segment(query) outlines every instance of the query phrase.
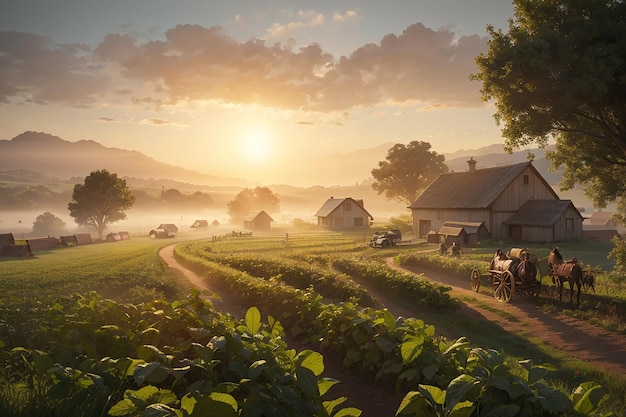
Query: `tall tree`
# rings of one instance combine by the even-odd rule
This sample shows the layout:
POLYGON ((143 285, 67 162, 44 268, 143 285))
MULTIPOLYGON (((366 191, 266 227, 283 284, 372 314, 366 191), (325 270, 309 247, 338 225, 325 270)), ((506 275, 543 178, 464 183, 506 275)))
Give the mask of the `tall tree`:
POLYGON ((53 236, 58 234, 62 234, 65 230, 66 224, 63 220, 58 217, 50 212, 45 212, 37 216, 33 225, 33 233, 38 236, 49 235, 53 236))
POLYGON ((104 169, 91 172, 85 179, 83 184, 76 184, 73 189, 72 201, 67 205, 71 215, 77 224, 93 228, 101 239, 104 231, 109 224, 126 218, 125 210, 131 208, 136 199, 128 187, 124 179, 118 178, 116 174, 104 169))
POLYGON ((412 204, 423 190, 439 175, 448 171, 444 156, 430 150, 432 145, 428 142, 412 141, 407 144, 396 144, 389 149, 385 161, 378 161, 378 167, 370 171, 375 180, 372 185, 379 195, 384 193, 385 197, 389 199, 395 199, 408 205, 412 204))
POLYGON ((280 201, 277 195, 271 191, 268 187, 262 187, 258 186, 253 189, 246 188, 239 192, 232 201, 227 203, 228 211, 231 218, 231 222, 234 224, 242 221, 246 214, 251 211, 257 211, 264 210, 271 213, 279 210, 280 204, 279 206, 280 201))
POLYGON ((514 0, 515 18, 509 21, 508 33, 488 27, 490 38, 487 52, 475 58, 480 71, 470 77, 481 82, 483 101, 494 101, 496 107, 495 120, 502 128, 506 148, 509 152, 534 143, 544 148, 552 139, 555 143, 555 150, 546 153, 555 168, 562 166, 565 172, 560 189, 570 189, 577 183, 582 184, 586 193, 597 207, 604 207, 611 202, 618 201, 623 215, 626 204, 626 3, 616 0, 514 0))

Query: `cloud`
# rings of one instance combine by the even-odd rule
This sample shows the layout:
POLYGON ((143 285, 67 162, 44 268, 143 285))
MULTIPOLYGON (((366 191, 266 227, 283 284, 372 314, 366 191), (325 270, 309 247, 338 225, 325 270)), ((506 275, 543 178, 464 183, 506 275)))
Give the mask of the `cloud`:
POLYGON ((352 10, 348 10, 342 14, 337 12, 333 13, 332 18, 333 22, 344 22, 357 17, 358 15, 356 11, 352 10))
POLYGON ((23 102, 50 103, 62 103, 73 106, 81 106, 93 104, 97 99, 99 94, 108 84, 107 78, 101 73, 102 67, 90 57, 90 51, 86 46, 78 44, 68 45, 57 45, 50 39, 39 35, 9 31, 0 31, 0 101, 5 103, 16 99, 23 102))
MULTIPOLYGON (((257 39, 240 42, 226 35, 220 26, 179 25, 165 32, 164 40, 145 42, 131 35, 109 34, 93 51, 81 45, 56 45, 49 39, 31 34, 0 31, 0 102, 19 102, 62 103, 68 105, 91 105, 104 96, 119 102, 133 103, 152 108, 200 100, 227 104, 251 104, 281 109, 326 112, 344 111, 352 108, 390 105, 428 108, 481 105, 478 85, 467 77, 477 71, 473 58, 486 50, 486 39, 475 36, 459 37, 449 29, 432 30, 419 23, 407 27, 400 35, 388 34, 377 43, 363 45, 349 55, 336 58, 314 43, 298 49, 257 39)), ((325 17, 312 11, 301 10, 298 14, 299 24, 316 25, 324 23, 325 17)), ((341 15, 333 15, 333 21, 354 18, 357 12, 349 11, 341 15)))

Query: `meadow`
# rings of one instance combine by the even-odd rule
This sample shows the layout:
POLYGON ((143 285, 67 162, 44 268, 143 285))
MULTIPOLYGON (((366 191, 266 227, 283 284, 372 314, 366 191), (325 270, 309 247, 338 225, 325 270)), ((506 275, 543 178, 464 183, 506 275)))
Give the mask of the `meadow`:
MULTIPOLYGON (((216 401, 232 415, 242 415, 246 405, 262 401, 252 393, 266 392, 277 414, 307 409, 303 415, 359 415, 353 406, 342 406, 344 399, 326 400, 329 383, 318 367, 321 354, 341 357, 345 367, 375 384, 394 385, 408 396, 389 415, 422 415, 417 411, 430 407, 448 412, 502 407, 496 397, 536 415, 554 415, 565 412, 592 416, 602 391, 610 394, 599 410, 603 413, 624 410, 625 381, 558 355, 539 342, 505 334, 495 335, 488 323, 471 323, 458 312, 458 301, 450 297, 445 286, 434 284, 414 275, 390 270, 384 263, 384 258, 408 256, 432 257, 437 247, 420 242, 387 249, 368 248, 369 234, 289 233, 261 236, 183 241, 176 247, 176 257, 203 278, 250 309, 242 322, 216 311, 186 283, 164 266, 156 253, 161 246, 176 242, 139 238, 128 241, 66 248, 39 253, 32 259, 2 259, 0 285, 5 290, 0 294, 3 361, 21 371, 3 375, 6 389, 0 393, 3 415, 38 415, 24 403, 41 404, 21 391, 26 375, 39 384, 41 397, 48 402, 53 392, 62 399, 60 369, 50 381, 40 375, 33 379, 22 364, 41 365, 64 357, 83 398, 95 409, 115 410, 116 415, 136 415, 158 403, 175 410, 172 415, 192 415, 193 407, 216 401), (380 307, 357 282, 364 281, 413 310, 414 317, 396 317, 380 307), (295 373, 295 381, 276 377, 286 369, 268 369, 269 352, 282 358, 282 365, 295 373), (278 386, 295 394, 289 407, 276 403, 278 386), (108 396, 103 399, 88 389, 101 383, 93 373, 106 381, 108 396), (460 396, 453 402, 439 404, 435 390, 460 396), (503 378, 498 384, 479 376, 496 368, 503 378), (458 334, 452 339, 436 336, 439 324, 458 334), (293 341, 306 348, 294 356, 284 341, 293 341), (239 357, 238 343, 243 343, 255 359, 239 357), (522 382, 529 389, 524 395, 511 389, 522 382), (530 353, 552 364, 533 363, 530 353), (122 358, 132 364, 120 371, 122 358), (103 358, 113 361, 102 371, 103 358), (78 341, 67 341, 67 329, 78 341), (551 405, 540 401, 540 396, 551 398, 551 405), (201 385, 204 395, 191 395, 201 385), (87 340, 100 340, 103 346, 95 346, 87 340), (274 389, 265 377, 273 374, 274 389), (514 384, 503 390, 502 381, 514 384), (47 329, 43 346, 42 328, 47 329)), ((601 264, 603 247, 577 243, 581 260, 601 264)), ((463 257, 465 261, 484 262, 494 248, 484 246, 463 257)), ((566 256, 575 256, 577 245, 560 247, 566 256)), ((437 261, 442 269, 448 259, 437 261)))

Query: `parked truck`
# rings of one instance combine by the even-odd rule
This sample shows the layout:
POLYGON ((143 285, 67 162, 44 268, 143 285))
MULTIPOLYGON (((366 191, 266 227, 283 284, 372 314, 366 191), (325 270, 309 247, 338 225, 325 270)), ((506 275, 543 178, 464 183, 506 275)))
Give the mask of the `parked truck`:
POLYGON ((370 241, 369 246, 377 248, 382 248, 394 246, 402 240, 402 235, 399 229, 393 229, 383 232, 375 232, 370 241))

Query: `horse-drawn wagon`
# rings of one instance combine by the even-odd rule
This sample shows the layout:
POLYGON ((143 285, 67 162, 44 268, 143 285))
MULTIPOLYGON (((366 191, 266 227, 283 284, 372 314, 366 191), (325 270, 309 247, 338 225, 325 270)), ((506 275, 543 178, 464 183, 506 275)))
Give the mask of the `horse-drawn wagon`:
POLYGON ((494 297, 502 302, 509 302, 514 294, 524 294, 534 299, 539 295, 541 287, 541 281, 537 277, 537 272, 541 278, 539 263, 537 257, 526 248, 512 248, 507 255, 498 249, 490 263, 488 276, 481 276, 479 269, 473 269, 470 275, 471 287, 475 292, 479 292, 480 283, 483 278, 489 279, 493 290, 494 297))

